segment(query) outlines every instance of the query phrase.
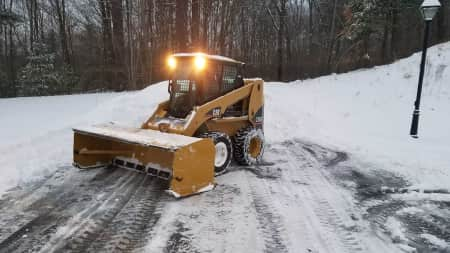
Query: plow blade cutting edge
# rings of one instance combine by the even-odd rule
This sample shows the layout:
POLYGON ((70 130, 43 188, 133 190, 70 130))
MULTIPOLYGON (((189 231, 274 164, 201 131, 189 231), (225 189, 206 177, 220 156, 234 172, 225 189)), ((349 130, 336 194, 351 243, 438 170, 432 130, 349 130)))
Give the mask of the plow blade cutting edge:
POLYGON ((130 169, 169 181, 169 187, 168 191, 176 197, 183 197, 210 190, 214 187, 214 166, 215 148, 213 142, 209 139, 202 139, 144 129, 134 129, 118 127, 113 125, 102 125, 93 127, 74 129, 74 165, 82 169, 86 169, 113 165, 121 168, 130 169))

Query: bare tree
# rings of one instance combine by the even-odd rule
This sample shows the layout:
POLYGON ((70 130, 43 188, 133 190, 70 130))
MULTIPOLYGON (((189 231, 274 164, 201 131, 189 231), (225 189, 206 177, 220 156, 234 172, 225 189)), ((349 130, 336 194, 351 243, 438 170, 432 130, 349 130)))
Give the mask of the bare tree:
POLYGON ((186 51, 187 49, 187 45, 189 40, 187 27, 188 15, 188 1, 186 0, 176 0, 176 19, 175 23, 176 29, 176 34, 175 38, 177 47, 176 47, 178 51, 186 51))
POLYGON ((56 16, 56 20, 58 24, 59 34, 64 64, 68 65, 69 67, 71 64, 71 55, 70 53, 68 41, 69 41, 67 32, 66 27, 67 29, 66 19, 67 21, 66 9, 66 5, 65 0, 50 0, 50 3, 52 7, 52 13, 56 16))
POLYGON ((191 27, 191 31, 192 47, 195 51, 201 49, 200 42, 200 0, 192 0, 192 5, 191 10, 192 10, 191 14, 192 18, 191 27))
MULTIPOLYGON (((268 80, 289 80, 315 77, 333 72, 343 72, 358 68, 387 63, 420 49, 420 41, 415 39, 423 24, 418 12, 410 11, 420 6, 418 1, 389 0, 79 0, 75 1, 61 0, 0 0, 0 96, 20 95, 26 81, 21 77, 29 75, 29 79, 38 80, 43 71, 28 71, 41 69, 34 60, 41 58, 51 67, 48 74, 61 79, 45 85, 48 89, 44 94, 55 94, 96 90, 117 90, 141 88, 153 82, 166 79, 164 61, 168 54, 178 51, 200 51, 225 55, 247 62, 246 75, 263 77, 268 80), (78 83, 68 89, 55 89, 71 82, 78 83), (73 70, 67 74, 66 68, 73 70)), ((443 6, 434 23, 433 43, 450 40, 449 2, 441 1, 443 6)))

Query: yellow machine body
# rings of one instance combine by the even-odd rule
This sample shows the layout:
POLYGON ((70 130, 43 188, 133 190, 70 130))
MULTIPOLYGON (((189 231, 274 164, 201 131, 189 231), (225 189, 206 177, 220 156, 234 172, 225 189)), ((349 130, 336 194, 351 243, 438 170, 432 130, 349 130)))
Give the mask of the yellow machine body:
POLYGON ((219 131, 234 136, 238 130, 248 126, 262 127, 263 117, 263 82, 260 78, 252 80, 243 80, 243 85, 223 94, 200 106, 194 106, 189 114, 184 118, 175 118, 169 115, 169 101, 161 103, 151 117, 138 129, 120 127, 113 124, 74 129, 74 165, 79 168, 86 169, 112 165, 118 167, 132 170, 169 181, 169 187, 168 191, 177 197, 183 197, 211 190, 215 184, 214 177, 214 170, 215 148, 212 140, 193 137, 207 131, 219 131), (227 115, 229 108, 238 103, 242 112, 238 115, 227 115))
POLYGON ((203 105, 194 107, 191 113, 184 119, 171 119, 167 116, 169 102, 167 101, 160 104, 153 115, 142 126, 143 129, 149 129, 163 132, 189 136, 193 136, 203 127, 210 131, 217 131, 226 133, 230 136, 234 136, 236 132, 246 126, 253 125, 255 126, 262 125, 263 117, 262 113, 264 102, 264 82, 260 79, 249 79, 244 81, 244 86, 228 93, 203 105), (236 116, 227 116, 226 112, 228 108, 237 103, 242 103, 243 107, 244 115, 236 116))

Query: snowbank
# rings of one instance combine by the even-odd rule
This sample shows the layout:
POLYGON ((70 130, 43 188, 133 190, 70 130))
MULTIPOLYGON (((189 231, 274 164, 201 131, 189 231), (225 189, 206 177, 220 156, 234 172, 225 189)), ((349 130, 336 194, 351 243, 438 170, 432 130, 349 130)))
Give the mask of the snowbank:
POLYGON ((419 53, 390 65, 338 75, 333 75, 311 80, 299 81, 288 84, 269 84, 266 90, 267 98, 267 108, 266 121, 268 125, 266 135, 272 141, 298 136, 315 142, 345 150, 369 162, 380 163, 383 169, 391 170, 406 176, 416 187, 449 189, 450 174, 450 42, 430 48, 422 101, 422 109, 419 133, 421 139, 415 140, 410 137, 409 133, 417 87, 420 58, 419 53))
MULTIPOLYGON (((421 139, 413 140, 409 135, 409 130, 417 86, 418 70, 420 58, 418 54, 390 65, 338 75, 333 75, 311 80, 288 83, 267 83, 266 88, 266 135, 269 142, 278 142, 293 138, 301 138, 350 152, 354 156, 384 169, 393 171, 405 176, 417 187, 449 189, 450 175, 450 70, 448 66, 450 59, 450 43, 433 47, 429 53, 422 106, 422 114, 419 133, 421 139)), ((59 166, 70 165, 72 157, 72 135, 71 128, 112 121, 125 126, 138 127, 151 114, 158 103, 168 98, 166 82, 149 87, 139 92, 32 98, 0 99, 0 117, 2 124, 0 151, 0 194, 18 183, 39 178, 53 172, 59 166)))
POLYGON ((36 137, 45 135, 52 131, 56 131, 65 127, 69 127, 76 122, 87 112, 98 106, 103 102, 117 96, 117 94, 107 93, 99 94, 76 95, 68 96, 35 97, 4 99, 0 99, 0 108, 1 130, 0 134, 1 140, 0 147, 4 147, 29 140, 36 137))
POLYGON ((9 188, 18 184, 40 179, 52 173, 59 167, 72 165, 72 128, 113 121, 127 126, 139 127, 142 121, 151 114, 159 101, 164 100, 167 92, 162 83, 140 92, 118 93, 108 93, 66 96, 0 99, 0 113, 1 125, 0 137, 1 141, 0 146, 0 195, 9 188))

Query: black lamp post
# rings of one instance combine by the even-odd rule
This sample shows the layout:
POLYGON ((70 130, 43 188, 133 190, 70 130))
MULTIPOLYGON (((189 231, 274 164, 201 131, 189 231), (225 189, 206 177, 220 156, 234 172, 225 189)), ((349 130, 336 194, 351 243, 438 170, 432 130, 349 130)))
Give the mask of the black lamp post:
POLYGON ((439 0, 425 0, 421 6, 421 10, 423 17, 425 21, 425 30, 423 48, 421 64, 420 69, 419 81, 416 100, 415 103, 415 109, 413 113, 413 118, 411 127, 410 134, 413 138, 418 138, 418 129, 420 113, 420 108, 421 98, 423 83, 425 68, 428 43, 431 23, 433 19, 438 11, 441 5, 439 0))

